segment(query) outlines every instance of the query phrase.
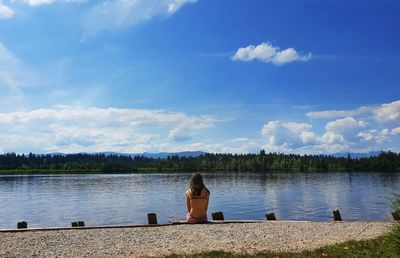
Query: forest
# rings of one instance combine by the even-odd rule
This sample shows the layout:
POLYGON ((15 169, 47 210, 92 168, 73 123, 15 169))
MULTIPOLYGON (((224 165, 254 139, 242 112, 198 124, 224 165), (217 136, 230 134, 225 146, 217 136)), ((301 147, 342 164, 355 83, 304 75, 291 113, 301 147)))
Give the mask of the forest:
POLYGON ((0 154, 0 172, 89 172, 94 172, 117 173, 125 172, 129 173, 134 172, 166 172, 170 171, 179 172, 191 172, 196 171, 203 172, 207 171, 236 172, 276 172, 280 171, 291 172, 400 172, 400 154, 392 152, 381 152, 377 157, 359 158, 351 158, 349 154, 347 158, 340 158, 327 155, 302 155, 275 153, 266 153, 263 149, 257 154, 219 154, 209 153, 195 157, 186 157, 170 156, 164 159, 158 158, 150 158, 142 156, 91 154, 22 154, 10 153, 0 154))

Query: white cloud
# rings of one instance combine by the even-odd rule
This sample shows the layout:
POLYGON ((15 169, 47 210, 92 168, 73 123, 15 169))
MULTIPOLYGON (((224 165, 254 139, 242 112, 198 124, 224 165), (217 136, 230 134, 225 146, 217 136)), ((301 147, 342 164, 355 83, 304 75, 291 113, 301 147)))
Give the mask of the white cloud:
POLYGON ((400 142, 400 138, 396 136, 400 135, 400 126, 392 127, 388 125, 394 125, 398 123, 398 101, 378 106, 364 106, 351 110, 341 112, 335 111, 331 113, 317 114, 316 116, 325 118, 353 114, 358 117, 347 116, 326 122, 323 132, 318 132, 314 130, 311 124, 286 121, 270 121, 264 125, 261 133, 266 143, 264 147, 266 151, 271 151, 297 153, 318 153, 351 152, 366 152, 376 150, 398 149, 400 142), (389 127, 382 127, 387 124, 389 127))
MULTIPOLYGON (((400 139, 397 137, 400 133, 400 127, 393 127, 382 128, 383 124, 373 117, 374 112, 380 108, 389 108, 391 111, 394 105, 390 103, 379 106, 365 106, 359 107, 346 114, 354 114, 358 117, 346 116, 326 122, 322 131, 317 131, 312 124, 299 122, 274 120, 275 121, 269 121, 261 128, 261 137, 257 139, 251 139, 245 136, 214 142, 203 138, 204 141, 191 143, 193 139, 192 138, 191 130, 187 130, 184 124, 178 125, 170 129, 168 136, 171 140, 179 142, 179 145, 173 145, 166 143, 158 145, 160 149, 173 151, 192 150, 201 150, 210 152, 229 153, 257 153, 260 149, 264 149, 268 152, 278 152, 308 154, 314 154, 344 152, 366 152, 376 150, 397 150, 400 143, 400 139), (181 144, 186 141, 190 142, 186 144, 181 144)), ((200 125, 196 127, 202 128, 204 126, 200 125)))
POLYGON ((377 134, 375 138, 376 138, 376 143, 380 144, 390 141, 391 135, 391 131, 389 129, 385 128, 381 130, 380 133, 377 134))
POLYGON ((400 100, 397 100, 390 103, 386 103, 379 106, 362 106, 354 109, 346 110, 338 110, 316 111, 309 112, 305 115, 312 119, 328 119, 348 117, 352 117, 370 115, 380 124, 393 124, 400 125, 400 100))
POLYGON ((8 19, 13 17, 14 15, 14 11, 12 9, 5 5, 0 1, 0 19, 8 19))
POLYGON ((261 133, 266 139, 269 146, 281 146, 285 148, 292 149, 297 148, 314 141, 315 139, 315 134, 310 131, 313 125, 302 123, 293 122, 277 121, 270 121, 263 126, 261 133))
POLYGON ((278 51, 275 56, 273 62, 277 64, 283 64, 295 61, 308 61, 311 57, 311 53, 305 56, 300 56, 295 49, 291 48, 286 49, 281 51, 278 51))
POLYGON ((304 123, 276 121, 269 121, 263 128, 261 133, 266 141, 265 145, 262 147, 268 152, 282 152, 289 153, 310 154, 314 153, 316 154, 338 152, 343 151, 351 147, 343 133, 347 130, 341 125, 342 121, 333 121, 327 128, 331 130, 326 130, 322 135, 319 135, 313 131, 312 125, 304 123))
POLYGON ((400 125, 400 100, 385 104, 384 104, 377 108, 373 113, 374 117, 379 123, 384 124, 400 125))
POLYGON ((302 140, 303 144, 311 144, 315 143, 315 142, 317 138, 316 134, 314 132, 306 131, 302 131, 300 137, 302 140))
POLYGON ((169 132, 169 138, 170 138, 177 142, 182 142, 190 140, 192 138, 188 131, 181 128, 175 128, 169 132))
POLYGON ((25 1, 28 5, 33 6, 48 5, 53 3, 56 1, 54 0, 25 0, 25 1))
POLYGON ((398 128, 394 128, 391 130, 391 134, 394 135, 400 135, 400 127, 396 127, 398 128))
POLYGON ((92 8, 84 17, 84 27, 86 34, 86 36, 95 34, 101 31, 124 29, 135 25, 142 22, 147 21, 159 16, 163 16, 165 17, 171 15, 187 4, 196 2, 196 0, 106 0, 92 8))
POLYGON ((213 117, 207 116, 203 116, 199 119, 195 117, 189 118, 185 120, 182 120, 180 124, 179 124, 169 132, 169 136, 168 137, 176 142, 184 142, 192 139, 192 134, 193 130, 200 130, 208 128, 213 127, 216 121, 213 117))
POLYGON ((327 123, 325 127, 326 131, 330 131, 342 134, 343 135, 349 135, 353 136, 355 132, 359 131, 360 129, 365 127, 366 123, 363 121, 358 121, 352 117, 346 117, 346 118, 334 120, 327 123))
POLYGON ((25 0, 25 3, 31 6, 35 7, 45 5, 49 5, 53 4, 57 2, 74 3, 85 3, 89 1, 87 0, 25 0))
POLYGON ((210 115, 191 116, 180 112, 170 112, 163 110, 100 108, 88 108, 77 106, 60 106, 52 109, 38 109, 26 112, 18 112, 0 113, 0 146, 4 151, 27 152, 51 152, 56 151, 73 152, 88 151, 86 152, 104 151, 140 152, 147 151, 161 151, 159 147, 163 142, 173 146, 168 140, 168 133, 177 132, 184 127, 186 134, 196 136, 197 132, 214 126, 219 121, 210 115))
POLYGON ((360 107, 355 109, 349 110, 337 110, 321 111, 317 111, 307 112, 306 116, 312 119, 330 119, 347 117, 351 116, 352 117, 364 114, 369 113, 376 109, 376 107, 374 106, 362 106, 360 107))
POLYGON ((167 1, 168 3, 168 13, 173 14, 171 13, 175 13, 178 10, 184 5, 188 3, 194 3, 198 1, 196 0, 174 0, 172 1, 167 1))
POLYGON ((280 51, 280 48, 276 46, 272 46, 272 44, 268 42, 262 43, 256 46, 254 45, 250 45, 243 48, 239 48, 231 59, 235 61, 252 61, 256 59, 260 61, 268 63, 272 63, 276 65, 280 65, 295 61, 307 61, 311 59, 311 52, 307 55, 300 55, 294 48, 290 48, 286 49, 280 51))
POLYGON ((367 141, 371 141, 375 139, 375 134, 376 130, 370 130, 366 132, 359 132, 356 136, 360 138, 362 139, 360 140, 367 141))
POLYGON ((328 131, 323 134, 323 136, 319 139, 324 143, 328 144, 339 143, 345 143, 345 140, 342 134, 336 132, 328 131))
POLYGON ((326 151, 344 151, 362 146, 361 142, 364 141, 364 142, 371 137, 371 132, 362 132, 368 124, 362 120, 357 120, 352 117, 344 117, 346 118, 334 120, 327 123, 325 127, 325 132, 321 137, 317 138, 321 148, 326 151))

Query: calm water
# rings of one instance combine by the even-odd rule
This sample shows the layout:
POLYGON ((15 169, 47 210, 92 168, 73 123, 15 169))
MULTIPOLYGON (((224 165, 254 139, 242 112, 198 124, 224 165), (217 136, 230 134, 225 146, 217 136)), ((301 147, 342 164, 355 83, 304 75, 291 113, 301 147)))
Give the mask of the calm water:
MULTIPOLYGON (((184 219, 186 212, 184 193, 188 185, 191 174, 164 174, 126 174, 112 175, 100 174, 78 175, 38 175, 0 176, 0 228, 15 228, 18 221, 27 220, 30 227, 55 226, 70 226, 71 221, 84 220, 87 225, 103 225, 147 223, 147 213, 156 212, 160 223, 184 219)), ((204 173, 204 181, 212 193, 208 212, 223 211, 226 219, 264 219, 267 212, 275 212, 278 220, 302 220, 331 221, 331 210, 340 209, 344 220, 391 220, 390 209, 391 194, 400 191, 400 173, 322 173, 238 174, 204 173)))

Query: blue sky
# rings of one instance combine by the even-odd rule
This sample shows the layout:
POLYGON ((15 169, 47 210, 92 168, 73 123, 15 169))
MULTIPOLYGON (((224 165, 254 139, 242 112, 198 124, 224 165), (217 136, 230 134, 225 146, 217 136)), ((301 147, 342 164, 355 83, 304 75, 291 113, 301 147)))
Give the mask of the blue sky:
POLYGON ((191 0, 0 0, 0 152, 37 153, 94 151, 149 152, 193 150, 242 153, 257 152, 261 149, 275 152, 302 153, 365 152, 373 150, 400 151, 400 18, 397 13, 400 7, 399 1, 333 1, 191 0))

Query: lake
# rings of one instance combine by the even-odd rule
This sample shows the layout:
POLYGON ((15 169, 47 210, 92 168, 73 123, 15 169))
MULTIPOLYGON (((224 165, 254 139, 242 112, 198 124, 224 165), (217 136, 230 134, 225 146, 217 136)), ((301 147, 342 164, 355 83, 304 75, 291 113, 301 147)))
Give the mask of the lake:
MULTIPOLYGON (((159 173, 157 174, 80 174, 30 175, 0 175, 0 228, 15 228, 18 221, 27 220, 29 227, 70 226, 72 221, 84 220, 87 226, 147 223, 147 213, 156 212, 159 224, 184 219, 186 214, 186 207, 184 194, 188 186, 191 173, 159 173)), ((265 219, 265 213, 274 212, 278 220, 298 220, 331 221, 332 210, 339 209, 344 220, 391 220, 390 203, 392 194, 400 191, 400 173, 233 173, 203 173, 204 181, 211 192, 209 208, 209 219, 212 212, 223 211, 226 219, 265 219)))

